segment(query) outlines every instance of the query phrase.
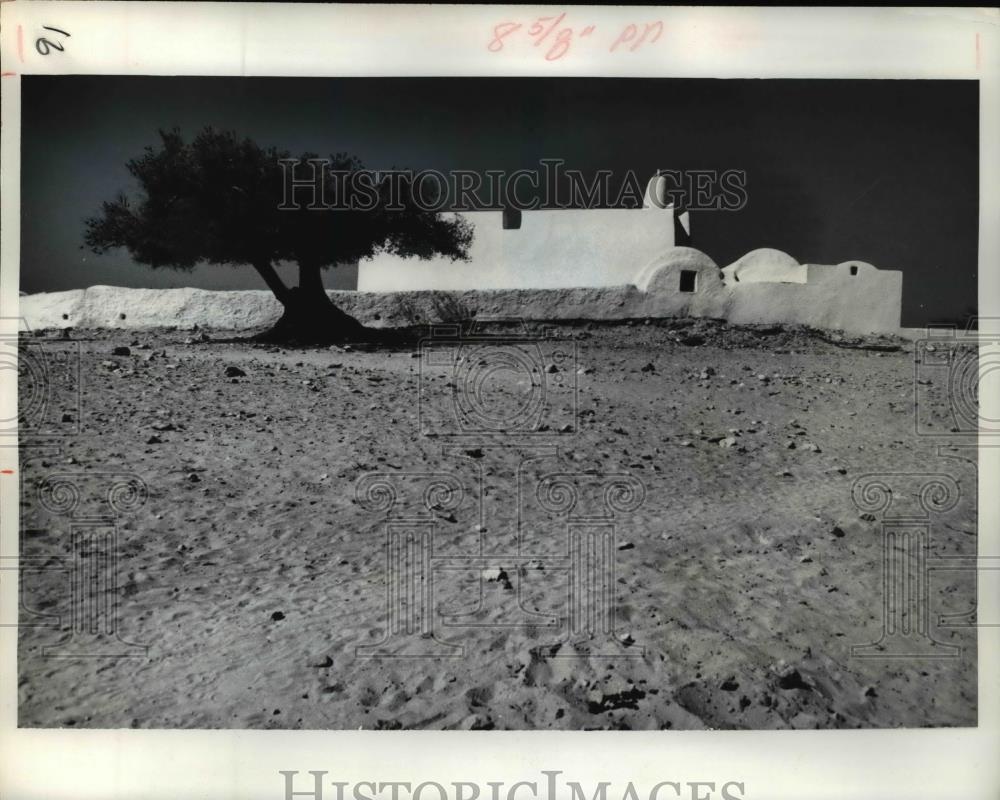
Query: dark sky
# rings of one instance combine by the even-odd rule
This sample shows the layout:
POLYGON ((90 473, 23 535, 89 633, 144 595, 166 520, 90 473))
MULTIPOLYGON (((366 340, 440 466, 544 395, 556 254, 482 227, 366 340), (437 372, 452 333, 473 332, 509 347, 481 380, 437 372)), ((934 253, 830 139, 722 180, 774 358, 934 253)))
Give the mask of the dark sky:
MULTIPOLYGON (((350 151, 372 168, 537 170, 540 158, 562 158, 569 169, 635 171, 644 179, 659 169, 745 169, 749 202, 743 210, 692 212, 693 244, 724 266, 751 249, 768 246, 785 250, 801 262, 836 263, 853 258, 904 271, 904 326, 959 317, 976 303, 978 207, 978 83, 969 81, 913 81, 495 78, 378 78, 356 79, 70 76, 25 76, 22 80, 22 291, 37 292, 104 284, 143 287, 263 288, 251 268, 201 267, 192 273, 149 269, 131 262, 126 253, 97 256, 80 249, 83 219, 131 183, 124 162, 157 140, 157 129, 178 127, 189 137, 205 125, 231 130, 296 153, 350 151)), ((329 288, 351 284, 351 276, 335 269, 325 277, 329 288)))

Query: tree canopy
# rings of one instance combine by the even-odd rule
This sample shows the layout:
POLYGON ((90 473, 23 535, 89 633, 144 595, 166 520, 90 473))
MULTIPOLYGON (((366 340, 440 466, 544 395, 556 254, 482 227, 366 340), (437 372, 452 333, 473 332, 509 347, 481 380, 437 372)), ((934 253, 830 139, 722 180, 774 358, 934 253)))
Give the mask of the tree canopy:
POLYGON ((424 259, 437 255, 467 261, 473 227, 461 216, 447 216, 416 206, 408 192, 397 193, 395 203, 389 203, 389 180, 356 183, 349 178, 365 170, 361 160, 342 152, 321 160, 315 153, 303 153, 297 161, 301 170, 312 160, 313 168, 325 171, 317 178, 339 189, 336 207, 318 210, 307 203, 282 208, 290 152, 273 147, 264 147, 233 132, 205 128, 188 143, 178 130, 160 131, 160 142, 126 163, 140 190, 136 199, 123 194, 103 204, 100 214, 85 221, 84 244, 98 254, 123 246, 136 262, 150 267, 189 270, 201 262, 220 265, 253 265, 286 310, 286 316, 314 316, 330 302, 322 288, 321 269, 385 252, 424 259), (289 290, 274 269, 275 262, 293 261, 299 265, 299 287, 289 290))
MULTIPOLYGON (((290 152, 260 145, 233 132, 205 128, 188 144, 178 130, 160 131, 160 147, 147 147, 142 155, 127 161, 127 169, 140 186, 141 195, 136 201, 123 194, 103 205, 101 214, 86 221, 85 243, 99 253, 114 247, 126 247, 137 262, 150 266, 189 269, 201 260, 216 264, 247 264, 267 255, 273 260, 306 261, 324 266, 371 256, 380 251, 425 258, 436 254, 464 260, 471 240, 471 227, 464 221, 417 208, 411 203, 400 209, 387 209, 388 181, 372 188, 380 197, 374 208, 352 210, 348 205, 372 206, 343 176, 366 169, 357 157, 338 152, 325 159, 327 181, 354 195, 338 198, 337 208, 325 212, 306 208, 280 210, 284 188, 284 161, 293 160, 290 152)), ((302 166, 319 156, 306 152, 297 159, 302 166)))

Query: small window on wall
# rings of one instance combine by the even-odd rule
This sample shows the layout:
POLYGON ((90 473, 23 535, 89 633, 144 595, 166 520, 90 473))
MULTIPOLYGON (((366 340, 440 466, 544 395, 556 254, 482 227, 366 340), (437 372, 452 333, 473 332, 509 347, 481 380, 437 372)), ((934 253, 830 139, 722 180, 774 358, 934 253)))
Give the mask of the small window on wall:
POLYGON ((696 286, 697 272, 693 270, 681 270, 680 274, 679 291, 683 293, 692 293, 696 291, 696 286))
POLYGON ((855 277, 858 273, 858 268, 855 264, 850 267, 850 274, 855 277))
POLYGON ((522 213, 520 209, 504 209, 503 214, 502 226, 504 230, 516 230, 521 228, 521 219, 522 213))

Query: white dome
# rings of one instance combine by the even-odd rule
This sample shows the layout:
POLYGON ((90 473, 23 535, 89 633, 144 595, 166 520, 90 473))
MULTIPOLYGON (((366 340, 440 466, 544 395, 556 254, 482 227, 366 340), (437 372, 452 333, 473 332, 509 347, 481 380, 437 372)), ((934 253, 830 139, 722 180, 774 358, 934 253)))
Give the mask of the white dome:
POLYGON ((748 253, 722 270, 727 282, 762 282, 807 283, 807 268, 787 253, 773 248, 759 248, 748 253))
POLYGON ((650 291, 657 275, 683 269, 710 273, 713 277, 718 275, 719 269, 716 263, 706 254, 694 248, 683 246, 676 246, 671 248, 640 271, 634 282, 641 291, 650 291))

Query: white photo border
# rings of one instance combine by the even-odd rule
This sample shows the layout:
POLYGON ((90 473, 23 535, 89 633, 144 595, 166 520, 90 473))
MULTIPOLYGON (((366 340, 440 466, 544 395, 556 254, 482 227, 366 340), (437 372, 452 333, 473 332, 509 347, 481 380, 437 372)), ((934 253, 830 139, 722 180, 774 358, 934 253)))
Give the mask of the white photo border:
MULTIPOLYGON (((968 79, 980 84, 979 314, 1000 319, 1000 15, 995 9, 764 8, 547 6, 295 5, 256 3, 51 2, 6 0, 2 4, 2 203, 0 266, 0 318, 5 326, 18 317, 20 144, 20 75, 45 74, 289 76, 563 76, 767 78, 968 79), (629 50, 579 44, 551 62, 539 48, 512 42, 498 53, 487 48, 497 23, 525 21, 565 11, 571 19, 610 30, 661 19, 665 30, 656 47, 629 50), (63 51, 44 56, 34 47, 35 34, 45 25, 72 33, 63 51)), ((1000 787, 1000 628, 980 628, 978 728, 914 730, 699 732, 483 732, 43 730, 17 729, 16 628, 0 626, 0 795, 6 798, 285 798, 282 770, 326 770, 326 781, 478 782, 489 800, 487 781, 504 781, 504 792, 518 780, 543 781, 542 770, 557 770, 588 788, 609 780, 608 797, 617 799, 631 780, 644 798, 659 781, 716 783, 741 782, 745 800, 803 800, 811 798, 995 798, 1000 787)), ((980 449, 979 554, 1000 555, 1000 447, 980 449)), ((0 550, 17 541, 18 490, 16 448, 0 450, 0 550)), ((16 572, 5 571, 0 584, 0 608, 17 611, 16 572)), ((1000 617, 1000 597, 985 594, 980 582, 979 611, 993 619, 1000 617)), ((999 418, 1000 398, 995 390, 979 399, 991 419, 999 418)), ((4 372, 3 403, 16 403, 16 391, 4 372)))

